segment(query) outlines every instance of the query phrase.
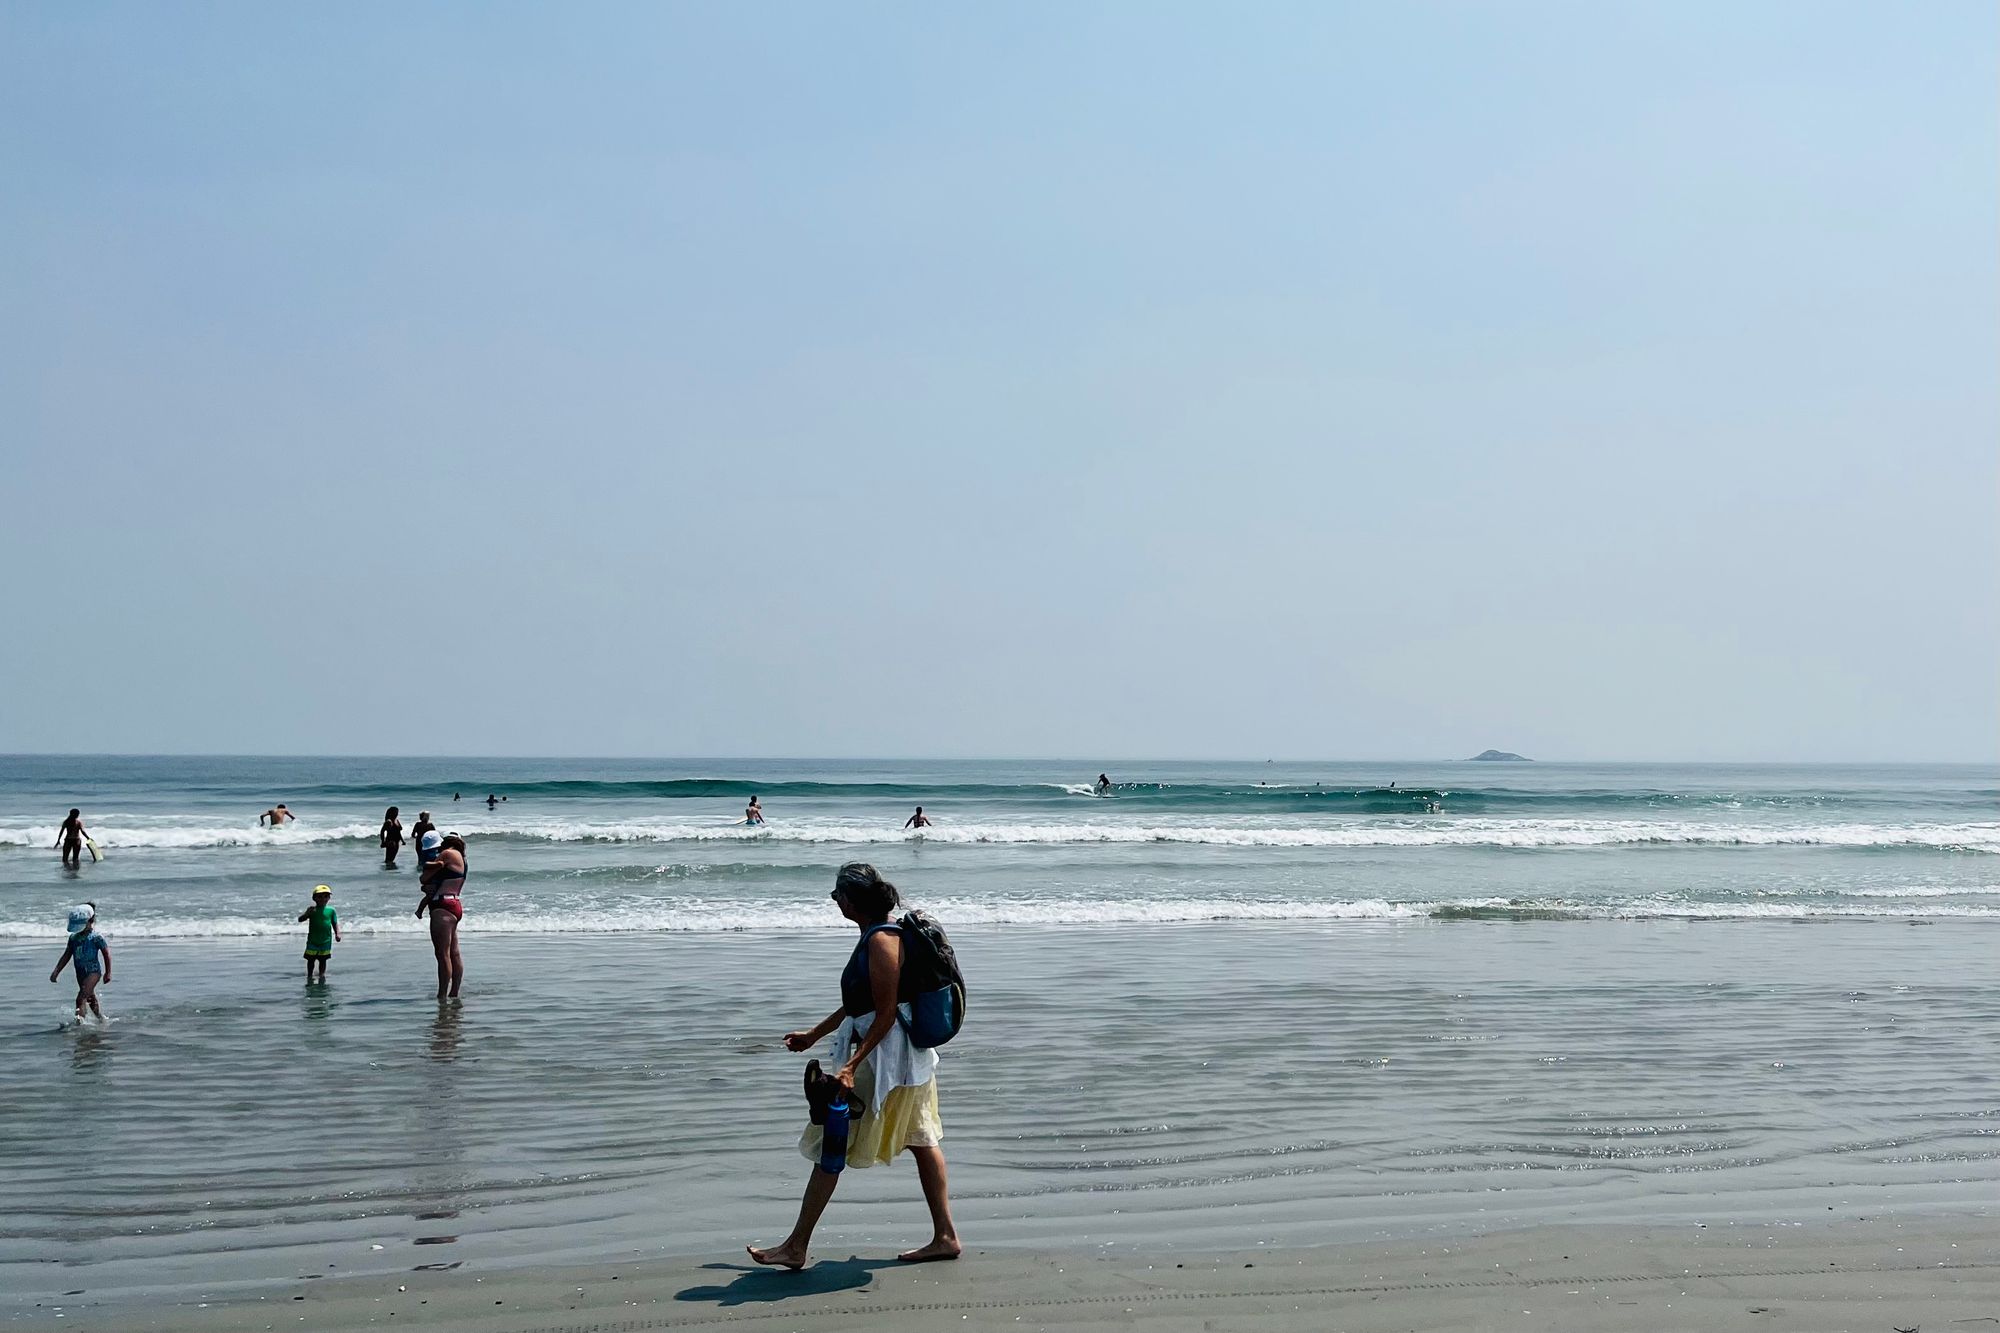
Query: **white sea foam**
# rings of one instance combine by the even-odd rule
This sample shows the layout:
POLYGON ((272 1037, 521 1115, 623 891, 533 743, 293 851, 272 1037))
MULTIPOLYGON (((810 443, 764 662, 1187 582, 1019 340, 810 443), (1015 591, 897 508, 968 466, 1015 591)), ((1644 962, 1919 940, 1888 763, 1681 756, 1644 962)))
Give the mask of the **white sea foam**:
POLYGON ((1985 895, 2000 895, 2000 884, 1955 886, 1947 885, 1907 886, 1875 888, 1865 887, 1830 886, 1818 891, 1842 897, 1896 899, 1912 899, 1958 897, 1979 897, 1985 895))
MULTIPOLYGON (((1166 925, 1209 922, 1389 922, 1427 919, 1439 914, 1616 919, 1857 918, 1946 917, 2000 919, 2000 904, 1989 906, 1879 902, 1689 901, 1655 896, 1616 902, 1540 901, 1481 898, 1418 902, 1203 898, 1191 899, 1090 899, 1067 897, 1007 902, 939 898, 917 903, 955 928, 989 926, 1075 926, 1166 925)), ((578 910, 476 908, 462 927, 468 935, 836 931, 850 928, 829 917, 821 901, 775 904, 677 899, 635 902, 578 910)), ((103 930, 109 939, 246 938, 301 935, 303 930, 289 917, 163 915, 109 920, 103 930)), ((405 913, 367 916, 350 907, 341 920, 347 936, 424 934, 428 926, 405 913)), ((59 922, 0 920, 0 939, 61 941, 64 933, 59 922)))
MULTIPOLYGON (((1179 844, 1279 848, 1346 847, 1497 847, 1522 849, 1660 844, 1755 846, 1909 847, 2000 853, 2000 822, 1971 823, 1761 825, 1684 821, 1476 819, 1433 819, 1350 823, 1319 827, 1264 824, 985 823, 932 825, 921 834, 926 844, 969 845, 1179 844)), ((751 828, 719 822, 663 821, 598 822, 489 820, 455 825, 469 836, 500 836, 547 842, 722 842, 760 840, 820 844, 866 845, 905 842, 912 836, 890 825, 798 821, 751 828)), ((195 849, 219 847, 285 847, 337 841, 374 841, 378 827, 359 823, 318 828, 289 825, 277 831, 225 826, 175 825, 93 828, 93 838, 106 849, 195 849)), ((0 845, 47 849, 55 840, 54 826, 0 828, 0 845)))
MULTIPOLYGON (((101 848, 200 849, 238 846, 253 847, 282 847, 351 840, 376 840, 380 825, 355 823, 316 828, 292 823, 278 829, 238 826, 160 824, 123 826, 91 824, 90 836, 101 848)), ((50 849, 56 841, 56 825, 0 828, 0 845, 50 849)))
MULTIPOLYGON (((1073 845, 1077 843, 1183 843, 1227 847, 1603 847, 1675 843, 1716 847, 1921 847, 2000 854, 2000 822, 1951 825, 1731 825, 1677 821, 1504 819, 1458 819, 1304 827, 1281 825, 1121 825, 1117 823, 1062 823, 1055 825, 933 825, 922 833, 923 843, 959 845, 1073 845)), ((675 821, 617 823, 492 821, 457 825, 469 837, 511 837, 549 843, 843 843, 850 846, 905 842, 911 836, 893 827, 844 823, 775 823, 755 830, 737 825, 675 821)), ((207 847, 287 847, 377 839, 375 825, 333 825, 320 830, 293 824, 277 830, 203 825, 92 828, 92 836, 103 849, 203 849, 207 847)), ((56 839, 56 828, 0 829, 0 846, 49 848, 56 839)))

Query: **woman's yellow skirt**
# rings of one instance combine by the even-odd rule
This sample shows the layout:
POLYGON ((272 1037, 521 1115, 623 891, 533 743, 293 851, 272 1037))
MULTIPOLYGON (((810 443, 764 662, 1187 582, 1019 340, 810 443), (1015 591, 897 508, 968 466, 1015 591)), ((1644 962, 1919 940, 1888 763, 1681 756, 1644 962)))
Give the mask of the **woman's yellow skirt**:
MULTIPOLYGON (((858 1168, 889 1163, 907 1147, 938 1147, 943 1137, 936 1077, 921 1085, 896 1087, 888 1093, 879 1112, 868 1109, 850 1125, 847 1165, 858 1168)), ((856 1072, 854 1106, 872 1108, 873 1069, 866 1063, 856 1072)), ((815 1162, 820 1160, 823 1131, 819 1126, 808 1124, 798 1143, 802 1155, 815 1162)))

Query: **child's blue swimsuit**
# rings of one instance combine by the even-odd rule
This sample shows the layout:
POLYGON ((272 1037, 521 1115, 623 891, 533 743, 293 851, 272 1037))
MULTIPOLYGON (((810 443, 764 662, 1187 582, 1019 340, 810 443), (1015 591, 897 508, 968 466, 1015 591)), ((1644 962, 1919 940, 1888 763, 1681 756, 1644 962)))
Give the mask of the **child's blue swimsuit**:
POLYGON ((106 943, 103 936, 94 929, 87 929, 72 937, 73 961, 78 976, 103 972, 102 951, 106 943))

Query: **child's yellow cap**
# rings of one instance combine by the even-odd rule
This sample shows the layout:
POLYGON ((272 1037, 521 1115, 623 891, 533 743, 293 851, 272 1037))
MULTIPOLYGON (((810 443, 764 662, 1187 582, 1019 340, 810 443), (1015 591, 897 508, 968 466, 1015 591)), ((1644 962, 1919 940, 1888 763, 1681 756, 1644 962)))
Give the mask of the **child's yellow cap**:
POLYGON ((312 896, 317 897, 324 895, 330 897, 332 892, 330 886, 322 884, 315 887, 312 896))

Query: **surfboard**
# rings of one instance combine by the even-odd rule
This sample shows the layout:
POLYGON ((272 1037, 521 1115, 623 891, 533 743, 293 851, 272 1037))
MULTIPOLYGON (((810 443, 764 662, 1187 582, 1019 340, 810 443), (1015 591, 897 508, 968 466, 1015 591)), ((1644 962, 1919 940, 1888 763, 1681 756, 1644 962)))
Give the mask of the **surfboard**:
POLYGON ((103 860, 102 853, 93 839, 85 838, 85 844, 94 863, 103 860))

